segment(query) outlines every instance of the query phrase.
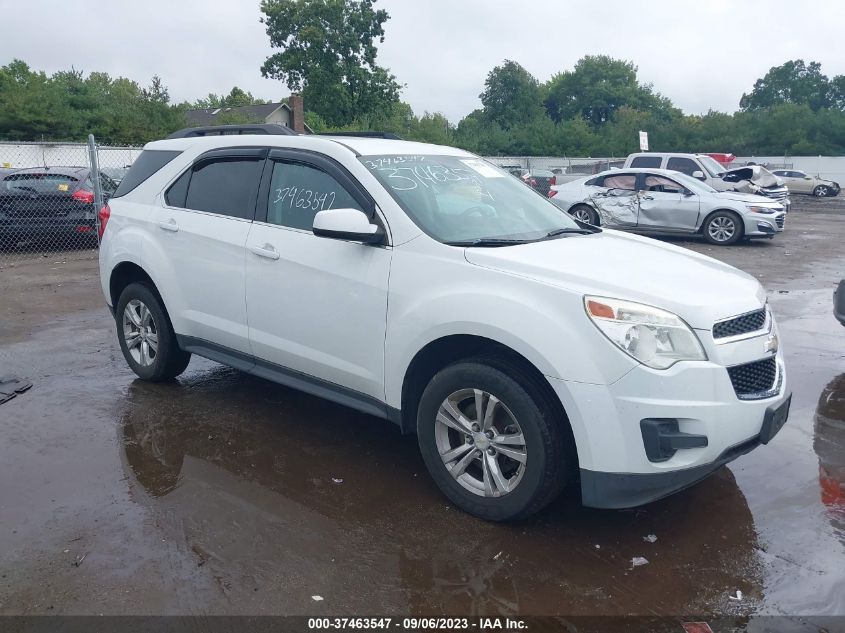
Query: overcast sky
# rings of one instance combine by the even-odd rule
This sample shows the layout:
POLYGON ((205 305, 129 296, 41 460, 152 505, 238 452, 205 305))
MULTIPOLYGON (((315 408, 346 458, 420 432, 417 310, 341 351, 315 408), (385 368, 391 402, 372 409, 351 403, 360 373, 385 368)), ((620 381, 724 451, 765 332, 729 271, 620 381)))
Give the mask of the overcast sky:
MULTIPOLYGON (((792 58, 820 61, 826 75, 845 74, 845 45, 842 30, 845 19, 845 3, 834 0, 819 2, 740 0, 617 0, 557 2, 549 0, 381 0, 376 4, 391 14, 378 59, 406 86, 402 96, 417 112, 440 111, 454 122, 480 105, 478 97, 487 73, 506 58, 516 60, 542 81, 571 66, 584 54, 606 54, 636 62, 640 77, 688 113, 736 109, 741 94, 771 67, 792 58)), ((16 57, 49 73, 72 66, 86 72, 100 70, 132 78, 146 85, 153 74, 161 75, 174 101, 193 100, 210 92, 226 92, 235 84, 265 99, 278 100, 290 93, 282 83, 261 78, 259 67, 271 50, 260 17, 258 0, 145 0, 141 2, 80 0, 31 0, 4 11, 0 26, 0 65, 16 57)))

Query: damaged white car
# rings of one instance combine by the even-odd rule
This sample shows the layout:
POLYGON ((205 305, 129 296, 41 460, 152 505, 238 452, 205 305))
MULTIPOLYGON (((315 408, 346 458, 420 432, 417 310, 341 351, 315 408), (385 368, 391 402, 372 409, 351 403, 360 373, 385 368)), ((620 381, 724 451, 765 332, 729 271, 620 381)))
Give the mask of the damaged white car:
POLYGON ((776 200, 782 204, 788 213, 790 207, 789 190, 782 180, 760 165, 750 165, 726 170, 722 165, 706 154, 662 153, 649 152, 629 154, 622 168, 651 168, 678 171, 707 184, 718 191, 734 191, 759 195, 776 200))
POLYGON ((744 238, 770 238, 783 231, 786 213, 782 203, 766 197, 736 192, 719 192, 697 179, 675 171, 656 169, 625 169, 605 171, 597 175, 552 187, 548 195, 553 203, 576 219, 586 223, 647 234, 680 235, 701 235, 710 243, 721 245, 733 244, 744 238))

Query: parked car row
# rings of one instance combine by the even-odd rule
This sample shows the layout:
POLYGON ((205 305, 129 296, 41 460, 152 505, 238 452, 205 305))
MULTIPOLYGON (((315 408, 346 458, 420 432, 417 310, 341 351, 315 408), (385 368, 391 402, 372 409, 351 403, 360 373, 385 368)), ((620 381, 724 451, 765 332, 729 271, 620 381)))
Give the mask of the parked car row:
POLYGON ((552 187, 548 195, 554 204, 581 222, 647 234, 680 235, 701 235, 711 243, 721 245, 733 244, 744 238, 770 238, 783 231, 787 212, 781 201, 763 196, 731 191, 718 191, 699 179, 673 170, 628 168, 619 170, 611 170, 595 176, 552 187))
POLYGON ((703 182, 718 191, 730 191, 755 194, 775 199, 782 203, 787 212, 790 206, 789 191, 784 182, 763 167, 758 165, 730 169, 726 169, 709 155, 703 154, 661 153, 636 153, 628 156, 622 168, 656 168, 677 171, 703 182))

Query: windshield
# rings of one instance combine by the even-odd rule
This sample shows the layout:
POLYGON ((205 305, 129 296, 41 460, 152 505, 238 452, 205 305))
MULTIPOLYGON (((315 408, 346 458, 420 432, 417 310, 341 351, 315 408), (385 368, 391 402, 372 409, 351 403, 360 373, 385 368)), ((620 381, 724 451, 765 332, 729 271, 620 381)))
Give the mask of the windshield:
POLYGON ((680 172, 672 173, 672 178, 678 181, 678 183, 683 185, 688 189, 696 193, 718 193, 718 191, 709 185, 695 178, 680 172))
POLYGON ((700 162, 710 174, 712 176, 717 177, 721 177, 725 172, 724 168, 715 160, 711 157, 706 155, 700 155, 698 158, 700 162))
POLYGON ((407 214, 420 228, 435 239, 445 243, 484 240, 507 240, 530 241, 549 237, 549 233, 563 229, 581 230, 571 218, 543 196, 499 168, 482 159, 466 156, 414 155, 360 156, 361 162, 370 170, 407 214))

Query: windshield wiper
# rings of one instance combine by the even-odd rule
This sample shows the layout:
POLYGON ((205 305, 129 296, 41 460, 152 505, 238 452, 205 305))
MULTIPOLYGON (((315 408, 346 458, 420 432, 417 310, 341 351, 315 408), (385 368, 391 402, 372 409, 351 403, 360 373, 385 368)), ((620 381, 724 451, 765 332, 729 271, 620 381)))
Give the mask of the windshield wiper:
POLYGON ((446 244, 454 246, 473 247, 495 247, 508 246, 528 243, 530 240, 498 238, 479 238, 477 239, 445 242, 446 244))
POLYGON ((599 232, 599 229, 573 228, 561 228, 550 231, 546 234, 546 238, 550 238, 555 237, 560 235, 571 234, 582 234, 584 235, 599 232))

